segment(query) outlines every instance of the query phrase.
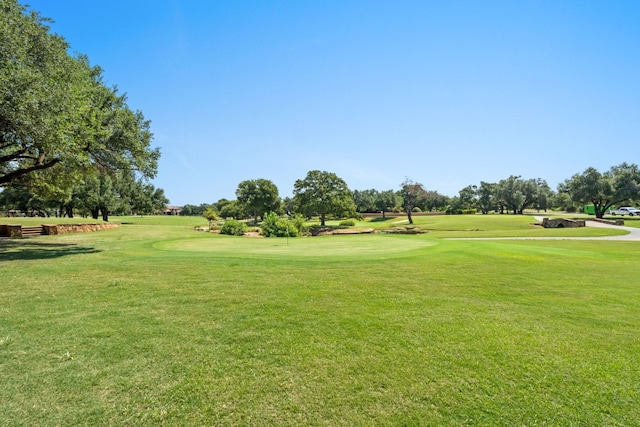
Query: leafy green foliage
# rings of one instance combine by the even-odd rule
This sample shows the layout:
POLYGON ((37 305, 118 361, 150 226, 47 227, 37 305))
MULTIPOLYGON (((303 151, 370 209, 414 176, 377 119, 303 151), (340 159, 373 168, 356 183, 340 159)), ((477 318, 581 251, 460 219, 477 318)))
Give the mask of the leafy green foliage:
POLYGON ((302 235, 306 233, 308 231, 308 227, 306 223, 306 219, 303 214, 297 213, 291 217, 290 222, 295 228, 297 230, 298 234, 302 235))
POLYGON ((55 191, 64 192, 95 168, 101 172, 118 170, 135 171, 148 178, 155 176, 160 149, 151 148, 151 134, 148 122, 139 111, 131 111, 126 103, 126 96, 118 94, 116 89, 106 87, 102 80, 102 71, 97 67, 92 67, 86 57, 73 57, 68 54, 68 45, 62 37, 50 33, 47 21, 34 12, 29 14, 16 0, 0 0, 0 184, 9 185, 30 176, 35 177, 33 183, 41 183, 31 191, 39 190, 41 196, 48 196, 55 191))
POLYGON ((584 204, 593 204, 595 209, 595 216, 600 219, 608 209, 629 201, 640 199, 640 171, 638 165, 623 163, 613 167, 608 171, 601 173, 594 168, 590 167, 580 174, 576 174, 564 182, 560 187, 561 191, 568 193, 573 201, 584 204))
POLYGON ((217 220, 218 218, 218 214, 215 208, 211 207, 210 207, 204 212, 203 216, 207 219, 209 228, 211 229, 213 225, 213 222, 217 220))
POLYGON ((246 232, 248 228, 245 223, 234 219, 229 219, 225 221, 220 230, 220 233, 229 235, 242 236, 246 232))
POLYGON ((384 219, 385 213, 391 211, 398 206, 399 202, 399 198, 393 190, 385 190, 387 191, 378 192, 376 193, 375 206, 376 209, 382 212, 384 219))
POLYGON ((291 224, 288 219, 280 217, 274 212, 269 212, 261 225, 262 234, 266 237, 296 237, 298 234, 298 230, 295 225, 291 224))
POLYGON ((240 204, 235 200, 230 201, 225 201, 224 203, 218 204, 220 217, 227 218, 240 219, 244 217, 242 208, 240 204))
POLYGON ((310 214, 313 213, 320 215, 321 226, 325 225, 326 217, 329 213, 339 217, 350 217, 354 215, 356 210, 356 206, 354 202, 352 193, 347 186, 346 182, 333 173, 317 170, 313 170, 308 172, 307 176, 301 180, 297 180, 294 185, 294 199, 298 207, 300 213, 310 214))
POLYGON ((265 179, 258 179, 256 180, 250 180, 242 181, 238 186, 236 192, 238 203, 246 210, 253 213, 255 223, 257 223, 257 217, 262 216, 268 212, 278 211, 280 207, 280 199, 277 188, 273 182, 265 179))
POLYGON ((426 191, 421 183, 415 182, 407 178, 401 185, 400 194, 403 200, 405 211, 407 213, 407 217, 410 224, 414 224, 413 223, 412 213, 421 199, 423 199, 426 195, 426 191))

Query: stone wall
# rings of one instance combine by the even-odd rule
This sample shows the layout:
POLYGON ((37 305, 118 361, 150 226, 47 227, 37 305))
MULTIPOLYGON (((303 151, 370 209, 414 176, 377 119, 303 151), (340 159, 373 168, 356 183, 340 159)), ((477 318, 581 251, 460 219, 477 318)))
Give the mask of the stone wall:
MULTIPOLYGON (((92 232, 120 227, 121 223, 103 223, 99 224, 66 224, 42 225, 42 234, 48 235, 52 235, 73 233, 92 232)), ((0 237, 24 237, 22 225, 0 224, 0 237)), ((24 230, 37 229, 40 227, 36 226, 34 227, 25 227, 24 230)))
POLYGON ((544 228, 570 228, 585 227, 585 221, 579 219, 553 218, 547 218, 545 217, 542 224, 544 228))
POLYGON ((597 222, 598 222, 611 225, 624 226, 624 220, 622 219, 608 219, 594 218, 590 218, 590 220, 597 222))
POLYGON ((64 234, 73 233, 92 232, 109 229, 113 228, 120 227, 121 223, 103 223, 99 224, 68 224, 46 225, 42 225, 43 229, 43 234, 50 235, 64 234))
POLYGON ((14 225, 0 224, 0 237, 20 237, 22 236, 21 227, 20 225, 14 225))

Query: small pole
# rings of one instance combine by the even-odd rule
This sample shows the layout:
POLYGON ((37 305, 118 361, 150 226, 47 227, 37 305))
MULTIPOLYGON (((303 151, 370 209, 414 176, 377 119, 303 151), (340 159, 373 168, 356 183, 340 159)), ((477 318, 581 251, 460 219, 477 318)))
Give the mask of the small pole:
POLYGON ((289 210, 287 210, 287 246, 289 246, 289 226, 290 214, 289 210))

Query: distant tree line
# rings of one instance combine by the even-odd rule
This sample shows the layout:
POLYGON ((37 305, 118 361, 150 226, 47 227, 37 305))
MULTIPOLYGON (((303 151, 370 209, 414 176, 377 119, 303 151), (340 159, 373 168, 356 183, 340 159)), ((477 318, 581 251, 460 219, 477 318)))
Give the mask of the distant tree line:
POLYGON ((235 200, 222 199, 212 204, 188 205, 182 206, 182 215, 203 216, 208 210, 218 217, 239 220, 252 218, 254 222, 262 221, 270 212, 279 215, 297 213, 307 216, 318 215, 322 226, 328 217, 341 218, 352 217, 367 213, 380 213, 383 217, 389 212, 405 212, 410 223, 414 223, 411 215, 417 212, 440 212, 450 214, 479 213, 521 214, 528 209, 543 211, 553 209, 575 212, 586 204, 594 204, 597 217, 601 218, 610 207, 628 203, 634 203, 640 201, 640 172, 635 164, 624 163, 602 173, 591 167, 559 184, 557 191, 552 190, 543 178, 527 179, 514 175, 494 183, 481 181, 479 185, 470 185, 460 190, 457 196, 451 197, 426 189, 424 185, 407 178, 401 183, 398 190, 380 190, 372 189, 351 191, 344 180, 330 172, 315 170, 309 172, 305 178, 295 181, 293 198, 280 198, 276 185, 266 179, 243 180, 238 186, 235 200))

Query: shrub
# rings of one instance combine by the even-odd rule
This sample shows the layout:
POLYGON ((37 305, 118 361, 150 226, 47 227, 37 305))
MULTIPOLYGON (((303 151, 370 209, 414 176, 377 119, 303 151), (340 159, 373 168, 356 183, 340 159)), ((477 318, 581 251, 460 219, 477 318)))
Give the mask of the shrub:
POLYGON ((269 212, 266 216, 261 226, 262 234, 266 237, 294 237, 298 235, 298 231, 294 225, 290 223, 287 219, 278 217, 277 213, 269 212))
POLYGON ((291 218, 291 223, 295 228, 298 232, 298 234, 304 234, 308 231, 309 227, 306 224, 306 220, 305 216, 299 213, 297 213, 291 218))
POLYGON ((245 233, 247 229, 247 225, 244 223, 234 219, 226 220, 220 229, 220 233, 223 234, 240 236, 245 233))
POLYGON ((203 214, 203 215, 208 221, 210 230, 214 229, 213 228, 214 222, 218 219, 218 215, 216 210, 214 209, 216 208, 208 208, 203 214))
POLYGON ((413 211, 411 212, 418 213, 422 212, 421 208, 417 207, 415 207, 411 210, 413 211))
POLYGON ((346 227, 355 226, 356 223, 355 220, 351 219, 347 219, 349 220, 344 220, 339 223, 339 227, 340 226, 346 227))

